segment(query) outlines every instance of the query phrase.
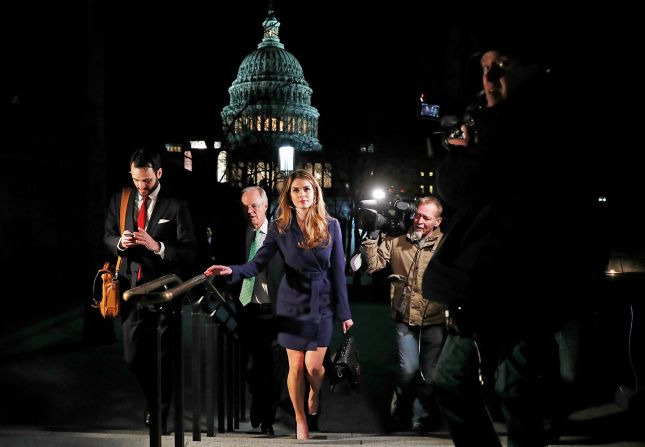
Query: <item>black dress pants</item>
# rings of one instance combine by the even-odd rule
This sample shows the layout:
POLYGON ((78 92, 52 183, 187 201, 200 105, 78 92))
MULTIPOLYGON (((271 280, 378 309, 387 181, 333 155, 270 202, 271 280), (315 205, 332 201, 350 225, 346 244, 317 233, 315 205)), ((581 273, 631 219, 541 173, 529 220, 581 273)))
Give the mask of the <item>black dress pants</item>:
POLYGON ((162 427, 165 427, 172 394, 172 386, 171 335, 170 318, 151 305, 134 304, 126 307, 122 324, 123 334, 124 360, 136 377, 145 395, 150 411, 154 413, 156 406, 156 385, 157 363, 156 357, 157 341, 157 323, 161 332, 161 365, 162 369, 161 396, 161 403, 162 427))
POLYGON ((256 427, 261 424, 267 426, 273 424, 276 412, 286 381, 288 367, 286 352, 277 342, 277 331, 274 317, 269 304, 257 304, 251 303, 242 308, 243 322, 242 338, 247 355, 246 362, 246 368, 247 380, 252 399, 250 408, 251 426, 256 427))

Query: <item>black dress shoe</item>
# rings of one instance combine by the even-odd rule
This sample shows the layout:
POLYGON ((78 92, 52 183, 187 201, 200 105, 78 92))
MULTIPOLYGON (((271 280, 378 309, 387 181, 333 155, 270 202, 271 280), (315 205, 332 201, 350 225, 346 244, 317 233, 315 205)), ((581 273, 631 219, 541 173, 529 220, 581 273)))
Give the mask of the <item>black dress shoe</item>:
POLYGON ((263 423, 259 426, 261 426, 261 433, 264 434, 271 436, 274 436, 275 434, 273 427, 271 424, 267 424, 263 423))
MULTIPOLYGON (((144 412, 144 422, 147 427, 150 427, 151 421, 151 413, 147 407, 144 412)), ((167 423, 165 419, 162 422, 162 428, 161 426, 162 435, 169 435, 170 433, 167 428, 167 423)))
POLYGON ((256 428, 260 425, 261 417, 259 409, 257 404, 252 403, 251 405, 250 412, 250 419, 252 428, 256 428))
POLYGON ((412 432, 418 435, 424 436, 423 435, 428 435, 428 430, 426 426, 423 423, 419 422, 413 422, 412 425, 412 432))

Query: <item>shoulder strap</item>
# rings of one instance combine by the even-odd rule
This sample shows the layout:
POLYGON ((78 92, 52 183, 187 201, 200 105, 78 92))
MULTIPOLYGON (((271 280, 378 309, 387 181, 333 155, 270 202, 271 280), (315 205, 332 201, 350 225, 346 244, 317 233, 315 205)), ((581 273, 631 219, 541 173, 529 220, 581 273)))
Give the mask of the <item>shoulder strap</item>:
POLYGON ((122 234, 125 228, 125 221, 127 209, 127 206, 131 190, 132 189, 128 187, 123 187, 120 208, 120 233, 122 234))
POLYGON ((437 250, 439 247, 441 241, 442 241, 444 235, 442 232, 438 237, 433 246, 432 251, 431 249, 431 254, 434 254, 437 250))
MULTIPOLYGON (((125 227, 125 223, 127 208, 128 203, 131 190, 132 189, 128 187, 123 187, 122 194, 120 206, 120 234, 123 234, 125 227)), ((119 255, 115 268, 115 273, 117 276, 120 268, 121 258, 119 255)))

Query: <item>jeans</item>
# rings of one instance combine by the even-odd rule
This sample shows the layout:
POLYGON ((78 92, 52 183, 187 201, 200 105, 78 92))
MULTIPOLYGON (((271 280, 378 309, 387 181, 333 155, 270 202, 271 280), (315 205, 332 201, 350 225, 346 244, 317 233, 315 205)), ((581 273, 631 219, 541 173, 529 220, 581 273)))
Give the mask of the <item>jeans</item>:
POLYGON ((560 375, 561 380, 568 385, 572 385, 576 383, 578 374, 578 366, 579 360, 581 323, 577 317, 569 317, 563 321, 562 326, 555 334, 555 339, 558 347, 560 375))
MULTIPOLYGON (((486 355, 471 336, 461 336, 457 331, 448 335, 434 375, 436 397, 444 417, 448 424, 456 447, 501 447, 500 442, 484 403, 479 382, 480 358, 486 355)), ((495 390, 501 396, 502 410, 507 424, 508 436, 508 447, 535 447, 545 445, 541 413, 541 395, 543 391, 540 385, 541 367, 544 363, 544 352, 541 340, 521 339, 504 347, 503 355, 496 372, 495 390)))
POLYGON ((397 336, 399 363, 399 375, 395 390, 395 396, 397 411, 401 410, 403 406, 412 401, 412 423, 424 421, 428 416, 433 403, 433 391, 432 378, 445 337, 445 329, 444 325, 410 326, 404 323, 396 322, 395 327, 397 336))

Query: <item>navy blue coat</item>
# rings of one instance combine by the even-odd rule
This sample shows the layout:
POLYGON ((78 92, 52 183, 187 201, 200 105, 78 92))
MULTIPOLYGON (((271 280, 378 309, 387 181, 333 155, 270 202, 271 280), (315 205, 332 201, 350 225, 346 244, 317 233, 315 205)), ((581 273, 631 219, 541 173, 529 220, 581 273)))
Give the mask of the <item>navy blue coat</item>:
POLYGON ((265 241, 252 260, 246 264, 230 266, 232 270, 231 282, 237 282, 244 278, 253 277, 261 271, 279 250, 285 262, 285 273, 278 290, 276 315, 279 328, 278 341, 285 348, 297 350, 314 350, 320 346, 329 346, 332 334, 334 315, 341 321, 351 319, 344 270, 345 263, 340 226, 336 219, 328 217, 328 226, 332 241, 328 246, 323 245, 310 250, 299 248, 298 242, 304 240, 303 235, 294 217, 291 226, 281 235, 274 225, 270 225, 265 241))

